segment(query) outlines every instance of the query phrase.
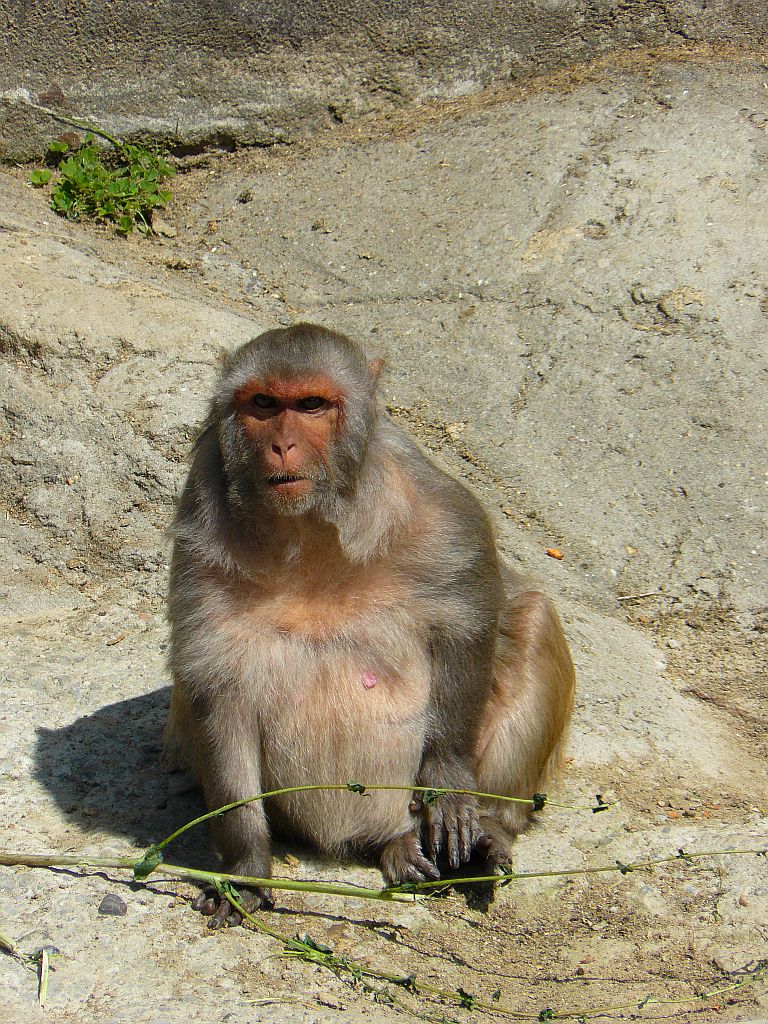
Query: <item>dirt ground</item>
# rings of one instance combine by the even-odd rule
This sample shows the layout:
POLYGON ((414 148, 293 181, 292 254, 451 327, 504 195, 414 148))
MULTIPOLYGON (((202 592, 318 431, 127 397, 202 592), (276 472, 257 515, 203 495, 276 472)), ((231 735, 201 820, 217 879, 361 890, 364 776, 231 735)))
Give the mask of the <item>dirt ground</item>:
MULTIPOLYGON (((162 237, 127 239, 56 218, 20 168, 0 173, 1 540, 0 660, 6 697, 0 715, 1 851, 133 855, 201 811, 188 779, 158 769, 159 739, 168 703, 163 607, 169 549, 165 532, 220 355, 265 328, 306 318, 345 330, 388 361, 383 391, 390 413, 485 500, 506 556, 541 580, 562 610, 580 683, 566 773, 549 795, 588 807, 598 792, 614 803, 607 813, 549 808, 517 845, 516 871, 595 867, 698 851, 756 850, 768 847, 768 682, 766 678, 766 334, 768 327, 768 67, 753 57, 693 54, 685 61, 638 53, 532 83, 332 129, 297 147, 189 158, 181 164, 162 237)), ((768 955, 768 859, 730 854, 651 870, 528 879, 491 892, 458 888, 431 900, 399 905, 286 892, 268 923, 289 935, 306 933, 346 958, 535 1018, 548 1007, 562 1013, 610 1006, 603 1019, 768 1021, 766 982, 700 1002, 636 1005, 646 997, 674 1000, 733 985, 768 955)), ((414 1012, 429 1020, 491 1021, 490 1011, 397 990, 398 1006, 318 966, 279 956, 280 942, 240 928, 212 934, 187 905, 192 887, 162 879, 138 886, 114 871, 44 870, 0 867, 0 931, 25 951, 56 946, 46 1007, 38 1007, 36 976, 9 956, 0 960, 0 1021, 176 1024, 189 1018, 237 1024, 393 1019, 414 1012), (125 916, 98 913, 106 894, 121 896, 125 916)), ((376 869, 320 861, 308 850, 278 847, 275 875, 380 885, 376 869)), ((189 832, 170 861, 212 866, 206 835, 189 832)))

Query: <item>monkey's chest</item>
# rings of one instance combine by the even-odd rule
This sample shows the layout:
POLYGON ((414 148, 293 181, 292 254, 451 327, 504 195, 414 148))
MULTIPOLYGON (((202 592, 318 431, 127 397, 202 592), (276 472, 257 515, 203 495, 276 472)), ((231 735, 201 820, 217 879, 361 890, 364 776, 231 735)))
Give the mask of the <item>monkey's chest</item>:
MULTIPOLYGON (((263 669, 258 717, 264 789, 317 784, 412 785, 420 767, 427 721, 431 669, 427 652, 417 640, 391 622, 384 638, 372 638, 366 630, 315 643, 300 635, 265 632, 259 645, 263 669)), ((407 828, 408 792, 378 793, 361 797, 349 792, 315 792, 273 800, 270 814, 283 831, 299 834, 319 846, 331 849, 347 842, 377 842, 407 828)))

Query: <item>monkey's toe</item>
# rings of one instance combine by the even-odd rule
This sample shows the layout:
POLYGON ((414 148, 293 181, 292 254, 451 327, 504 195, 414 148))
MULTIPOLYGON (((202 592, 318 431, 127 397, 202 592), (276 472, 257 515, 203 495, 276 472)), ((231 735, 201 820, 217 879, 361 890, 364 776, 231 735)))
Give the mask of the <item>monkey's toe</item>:
MULTIPOLYGON (((193 910, 199 911, 204 917, 211 917, 207 927, 214 930, 224 927, 234 927, 242 923, 243 918, 239 911, 232 906, 227 899, 219 895, 215 887, 208 887, 190 902, 193 910)), ((242 890, 240 897, 240 904, 248 913, 261 909, 273 909, 275 904, 270 890, 242 890)))
POLYGON ((489 816, 485 815, 480 818, 480 826, 481 832, 476 845, 477 850, 485 859, 488 864, 493 867, 502 867, 510 864, 512 860, 512 852, 515 836, 501 825, 497 820, 489 816))
POLYGON ((440 879, 440 873, 435 864, 424 855, 418 837, 413 831, 397 837, 386 844, 381 850, 380 861, 381 870, 388 885, 394 885, 406 882, 420 882, 440 879))

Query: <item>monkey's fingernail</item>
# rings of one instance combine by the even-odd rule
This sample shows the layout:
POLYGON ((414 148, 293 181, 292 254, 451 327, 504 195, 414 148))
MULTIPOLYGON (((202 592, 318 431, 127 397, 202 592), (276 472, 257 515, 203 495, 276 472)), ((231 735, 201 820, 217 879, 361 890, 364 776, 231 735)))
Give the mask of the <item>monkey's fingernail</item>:
POLYGON ((452 869, 458 868, 461 862, 460 858, 458 836, 454 833, 450 833, 448 840, 448 858, 449 864, 452 869))
POLYGON ((439 880, 441 876, 437 867, 429 861, 425 860, 418 863, 427 880, 439 880))
POLYGON ((409 806, 409 811, 414 814, 420 812, 422 809, 423 805, 421 800, 415 798, 410 801, 409 806))

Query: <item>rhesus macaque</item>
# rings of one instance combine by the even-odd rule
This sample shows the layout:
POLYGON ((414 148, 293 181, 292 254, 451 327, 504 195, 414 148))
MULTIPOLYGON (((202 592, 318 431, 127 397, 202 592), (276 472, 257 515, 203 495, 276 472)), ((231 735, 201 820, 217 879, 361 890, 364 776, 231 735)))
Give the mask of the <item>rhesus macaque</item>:
MULTIPOLYGON (((216 389, 175 520, 169 603, 173 697, 164 739, 167 760, 193 768, 210 809, 265 791, 308 784, 356 782, 475 790, 531 798, 556 760, 572 707, 574 672, 559 620, 548 599, 499 562, 490 521, 473 495, 426 457, 380 408, 376 394, 379 370, 348 337, 317 326, 300 324, 257 336, 231 356, 216 389)), ((440 878, 440 866, 456 868, 477 852, 493 866, 509 861, 512 837, 527 824, 526 806, 446 794, 429 804, 411 792, 376 792, 362 797, 346 792, 315 791, 253 803, 214 819, 213 834, 226 871, 264 878, 270 877, 270 833, 299 838, 329 853, 366 852, 375 856, 388 883, 440 878)), ((226 901, 206 893, 194 902, 217 926, 240 921, 226 901)), ((249 892, 249 906, 272 906, 269 890, 249 892)))

